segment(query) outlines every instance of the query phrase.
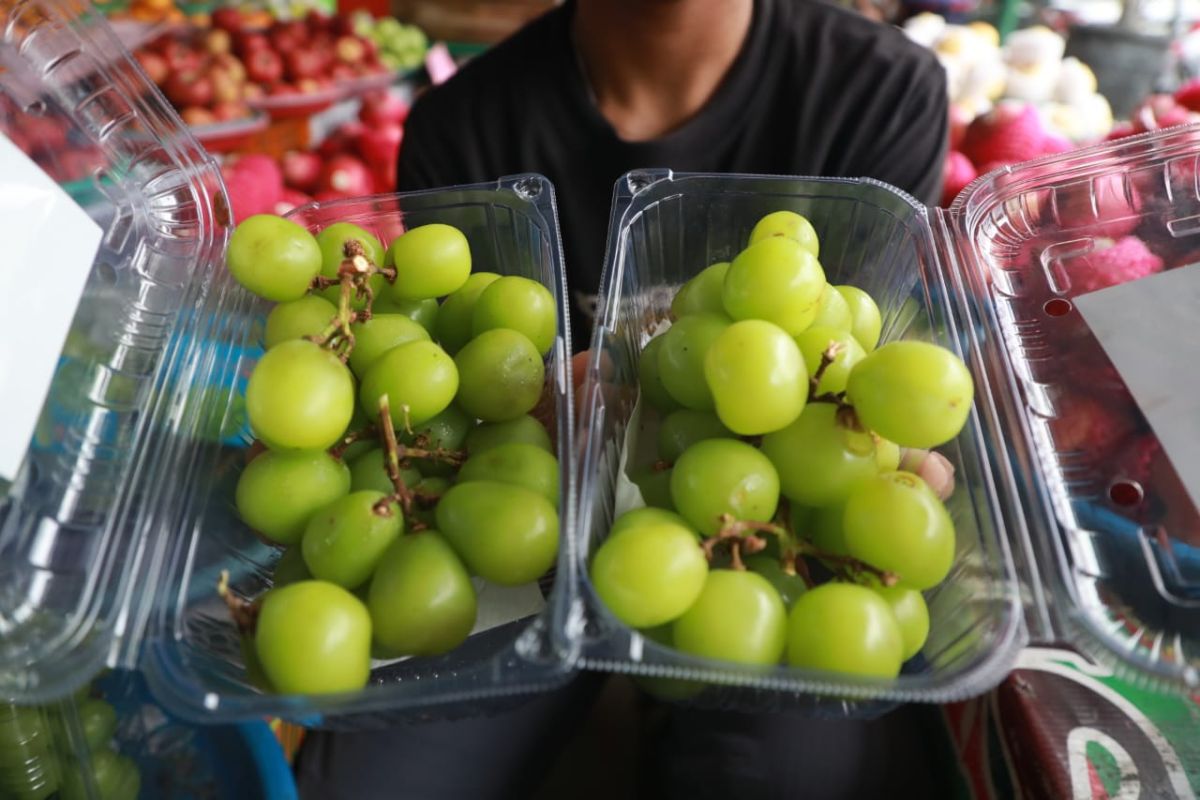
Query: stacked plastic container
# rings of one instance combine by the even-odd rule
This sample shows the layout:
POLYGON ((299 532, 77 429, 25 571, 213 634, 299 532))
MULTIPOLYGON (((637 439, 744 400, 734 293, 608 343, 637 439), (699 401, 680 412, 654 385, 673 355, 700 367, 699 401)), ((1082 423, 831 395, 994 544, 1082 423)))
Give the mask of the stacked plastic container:
POLYGON ((277 554, 237 520, 230 497, 250 441, 240 403, 247 374, 259 356, 264 307, 231 281, 222 265, 229 221, 217 169, 91 8, 64 0, 41 0, 0 6, 0 90, 8 100, 0 131, 17 140, 35 119, 61 126, 94 153, 86 202, 106 232, 19 479, 0 493, 0 698, 39 703, 67 697, 107 665, 139 668, 158 703, 183 717, 210 723, 277 715, 314 724, 366 724, 402 715, 458 713, 559 685, 582 667, 712 683, 695 701, 763 708, 818 707, 842 714, 900 700, 946 701, 982 692, 1000 681, 1028 640, 1066 640, 1168 690, 1190 690, 1200 682, 1199 521, 1184 485, 1075 307, 1075 299, 1111 278, 1102 254, 1135 238, 1162 268, 1189 269, 1200 210, 1197 131, 1171 131, 995 173, 976 183, 950 212, 931 212, 893 188, 871 181, 635 173, 617 183, 609 248, 578 425, 567 366, 572 351, 565 281, 552 186, 539 176, 521 176, 486 185, 305 207, 295 217, 313 229, 335 220, 354 221, 389 239, 405 227, 438 220, 464 229, 480 268, 537 278, 555 293, 561 319, 548 373, 556 400, 556 444, 563 469, 560 558, 541 612, 482 632, 448 655, 377 664, 369 687, 343 696, 303 697, 264 694, 246 678, 241 639, 214 591, 220 572, 230 571, 233 588, 251 597, 265 589, 277 554), (894 682, 859 681, 783 667, 758 671, 687 657, 644 639, 607 614, 587 579, 588 559, 613 520, 622 449, 636 440, 636 359, 653 326, 664 321, 674 289, 706 265, 736 253, 761 215, 784 208, 805 213, 821 235, 823 264, 832 281, 860 285, 880 301, 885 337, 933 340, 962 355, 976 379, 976 407, 963 433, 943 451, 955 466, 959 486, 949 503, 960 543, 950 579, 928 596, 933 628, 925 649, 894 682))

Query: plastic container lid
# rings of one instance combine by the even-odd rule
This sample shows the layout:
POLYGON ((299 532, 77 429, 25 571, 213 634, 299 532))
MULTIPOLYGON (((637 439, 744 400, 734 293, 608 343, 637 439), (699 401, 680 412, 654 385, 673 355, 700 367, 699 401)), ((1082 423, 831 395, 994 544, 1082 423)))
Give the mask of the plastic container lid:
MULTIPOLYGON (((156 520, 164 510, 148 476, 161 476, 175 449, 168 432, 188 412, 164 386, 172 366, 180 363, 187 344, 210 325, 214 297, 223 291, 213 280, 225 242, 224 195, 216 165, 186 129, 93 7, 70 0, 6 4, 0 10, 0 89, 9 109, 0 113, 0 132, 45 163, 61 165, 67 153, 57 142, 77 142, 94 156, 81 167, 86 179, 73 195, 96 213, 104 232, 24 465, 10 486, 0 485, 0 697, 34 702, 63 696, 82 685, 106 663, 131 663, 152 599, 153 572, 166 538, 156 520)), ((46 271, 65 269, 63 264, 45 263, 46 271)))

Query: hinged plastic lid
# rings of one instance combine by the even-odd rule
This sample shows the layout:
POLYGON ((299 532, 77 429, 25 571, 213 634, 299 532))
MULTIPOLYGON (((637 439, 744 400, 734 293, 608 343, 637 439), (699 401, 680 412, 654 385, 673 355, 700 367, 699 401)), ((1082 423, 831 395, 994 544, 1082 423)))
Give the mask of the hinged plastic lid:
POLYGON ((981 359, 1005 429, 1006 458, 1017 481, 1028 530, 1013 531, 1023 558, 1025 582, 1032 601, 1031 631, 1036 639, 1058 638, 1124 669, 1127 675, 1172 690, 1200 685, 1200 425, 1200 338, 1193 329, 1200 300, 1200 169, 1200 127, 1169 130, 998 171, 978 180, 936 221, 947 259, 957 262, 981 359))
MULTIPOLYGON (((163 445, 154 438, 176 412, 159 388, 200 317, 212 269, 224 248, 224 192, 216 167, 126 51, 95 8, 77 0, 0 1, 0 131, 72 193, 104 231, 66 339, 32 442, 11 485, 0 484, 0 698, 30 701, 53 699, 83 684, 106 663, 130 662, 152 598, 148 578, 164 541, 150 537, 137 473, 153 469, 163 445)), ((4 390, 22 385, 20 375, 1 375, 4 390)), ((67 268, 49 259, 38 268, 55 275, 67 268)), ((38 331, 22 331, 9 336, 37 336, 38 331)))

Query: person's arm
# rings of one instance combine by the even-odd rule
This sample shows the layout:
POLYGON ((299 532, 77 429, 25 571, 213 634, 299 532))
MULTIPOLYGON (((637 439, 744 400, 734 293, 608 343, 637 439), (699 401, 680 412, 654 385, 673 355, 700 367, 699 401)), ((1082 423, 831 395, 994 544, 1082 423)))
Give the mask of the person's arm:
POLYGON ((904 190, 926 205, 938 205, 942 196, 943 173, 949 138, 948 97, 944 75, 939 64, 931 60, 914 73, 888 122, 876 138, 878 146, 867 160, 865 174, 904 190))

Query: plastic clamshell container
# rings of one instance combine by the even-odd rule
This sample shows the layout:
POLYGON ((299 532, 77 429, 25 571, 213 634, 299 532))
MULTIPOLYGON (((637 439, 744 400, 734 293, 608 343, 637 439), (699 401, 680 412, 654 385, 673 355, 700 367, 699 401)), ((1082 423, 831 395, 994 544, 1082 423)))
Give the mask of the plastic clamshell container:
POLYGON ((1005 169, 978 180, 950 211, 929 211, 898 190, 875 181, 634 172, 617 183, 591 359, 580 393, 583 436, 572 631, 580 638, 581 666, 707 684, 681 693, 702 704, 847 710, 898 701, 946 702, 980 693, 1000 682, 1028 641, 1065 641, 1142 681, 1172 691, 1193 691, 1200 679, 1200 521, 1157 441, 1071 301, 1072 296, 1137 274, 1105 278, 1101 261, 1067 264, 1076 281, 1056 280, 1065 258, 1080 259, 1135 234, 1171 269, 1197 261, 1200 202, 1197 183, 1200 131, 1185 128, 1005 169), (947 502, 958 536, 954 566, 944 582, 926 594, 932 625, 925 648, 890 682, 783 667, 756 669, 694 657, 664 646, 619 622, 600 601, 587 575, 590 556, 606 537, 644 428, 636 385, 640 348, 666 323, 673 292, 705 266, 737 255, 759 217, 783 208, 807 215, 821 239, 821 261, 830 282, 862 287, 878 301, 883 317, 883 341, 911 338, 934 342, 960 354, 976 379, 975 407, 961 435, 938 450, 954 464, 958 488, 947 502), (1083 403, 1093 406, 1083 423, 1077 416, 1083 403), (1099 433, 1115 423, 1123 436, 1099 433))
POLYGON ((876 298, 883 316, 883 340, 914 338, 936 342, 963 355, 962 300, 941 273, 925 209, 907 196, 879 182, 644 173, 629 174, 617 186, 590 366, 581 391, 581 418, 590 422, 580 474, 578 581, 583 606, 582 663, 592 668, 726 685, 705 690, 705 700, 725 704, 780 703, 780 692, 791 694, 798 705, 822 704, 816 696, 834 694, 844 698, 947 701, 982 692, 1003 678, 1026 637, 1017 582, 1004 531, 1003 507, 988 454, 1000 445, 977 410, 961 435, 941 450, 955 465, 959 487, 948 505, 957 529, 957 557, 949 577, 927 596, 932 622, 930 638, 920 658, 896 681, 842 679, 785 667, 754 669, 693 657, 657 643, 616 620, 598 598, 588 577, 587 560, 606 536, 613 519, 625 444, 637 449, 643 417, 636 405, 639 352, 666 319, 675 290, 707 265, 732 259, 744 245, 755 222, 769 212, 788 208, 809 217, 821 239, 821 261, 830 283, 858 285, 876 298), (756 698, 755 689, 772 692, 756 698))
MULTIPOLYGON (((79 179, 72 195, 93 212, 104 232, 23 465, 10 486, 0 485, 0 698, 37 702, 67 696, 107 664, 135 662, 140 634, 152 604, 157 567, 169 534, 178 489, 160 479, 172 473, 181 445, 173 430, 188 413, 184 395, 170 391, 170 377, 186 364, 205 360, 201 349, 220 288, 213 282, 213 265, 220 263, 226 232, 220 211, 226 203, 217 167, 125 51, 96 8, 73 0, 0 3, 0 131, 53 176, 71 152, 62 143, 71 143, 88 156, 61 178, 79 179)), ((51 273, 65 266, 46 262, 41 267, 51 273)))
MULTIPOLYGON (((548 588, 544 611, 472 635, 466 642, 446 655, 377 663, 370 684, 362 692, 321 696, 284 696, 264 693, 249 682, 240 637, 215 589, 221 571, 229 570, 232 590, 251 598, 268 588, 271 571, 282 550, 262 543, 237 517, 230 500, 252 439, 240 415, 244 381, 261 355, 260 340, 269 304, 236 289, 216 313, 222 324, 196 353, 210 365, 202 372, 180 378, 193 387, 208 387, 191 406, 195 413, 180 435, 190 444, 175 486, 181 491, 172 539, 162 564, 162 594, 144 645, 142 665, 156 698, 175 713, 200 721, 242 720, 272 714, 313 724, 366 725, 370 715, 463 701, 482 701, 545 689, 565 681, 570 673, 570 649, 564 641, 553 641, 548 618, 567 603, 567 581, 556 581, 548 588), (220 422, 220 436, 212 437, 213 420, 220 422), (329 715, 355 719, 326 720, 329 715)), ((504 178, 497 183, 305 205, 288 215, 315 232, 337 220, 361 225, 387 243, 408 228, 435 222, 455 225, 468 237, 474 270, 520 275, 542 282, 557 299, 558 331, 547 365, 558 462, 570 465, 573 448, 569 318, 552 185, 539 175, 504 178)), ((573 523, 573 471, 562 469, 560 492, 560 543, 573 523)), ((569 571, 568 547, 560 546, 558 572, 569 571)), ((480 599, 480 617, 489 612, 486 595, 480 599)))

